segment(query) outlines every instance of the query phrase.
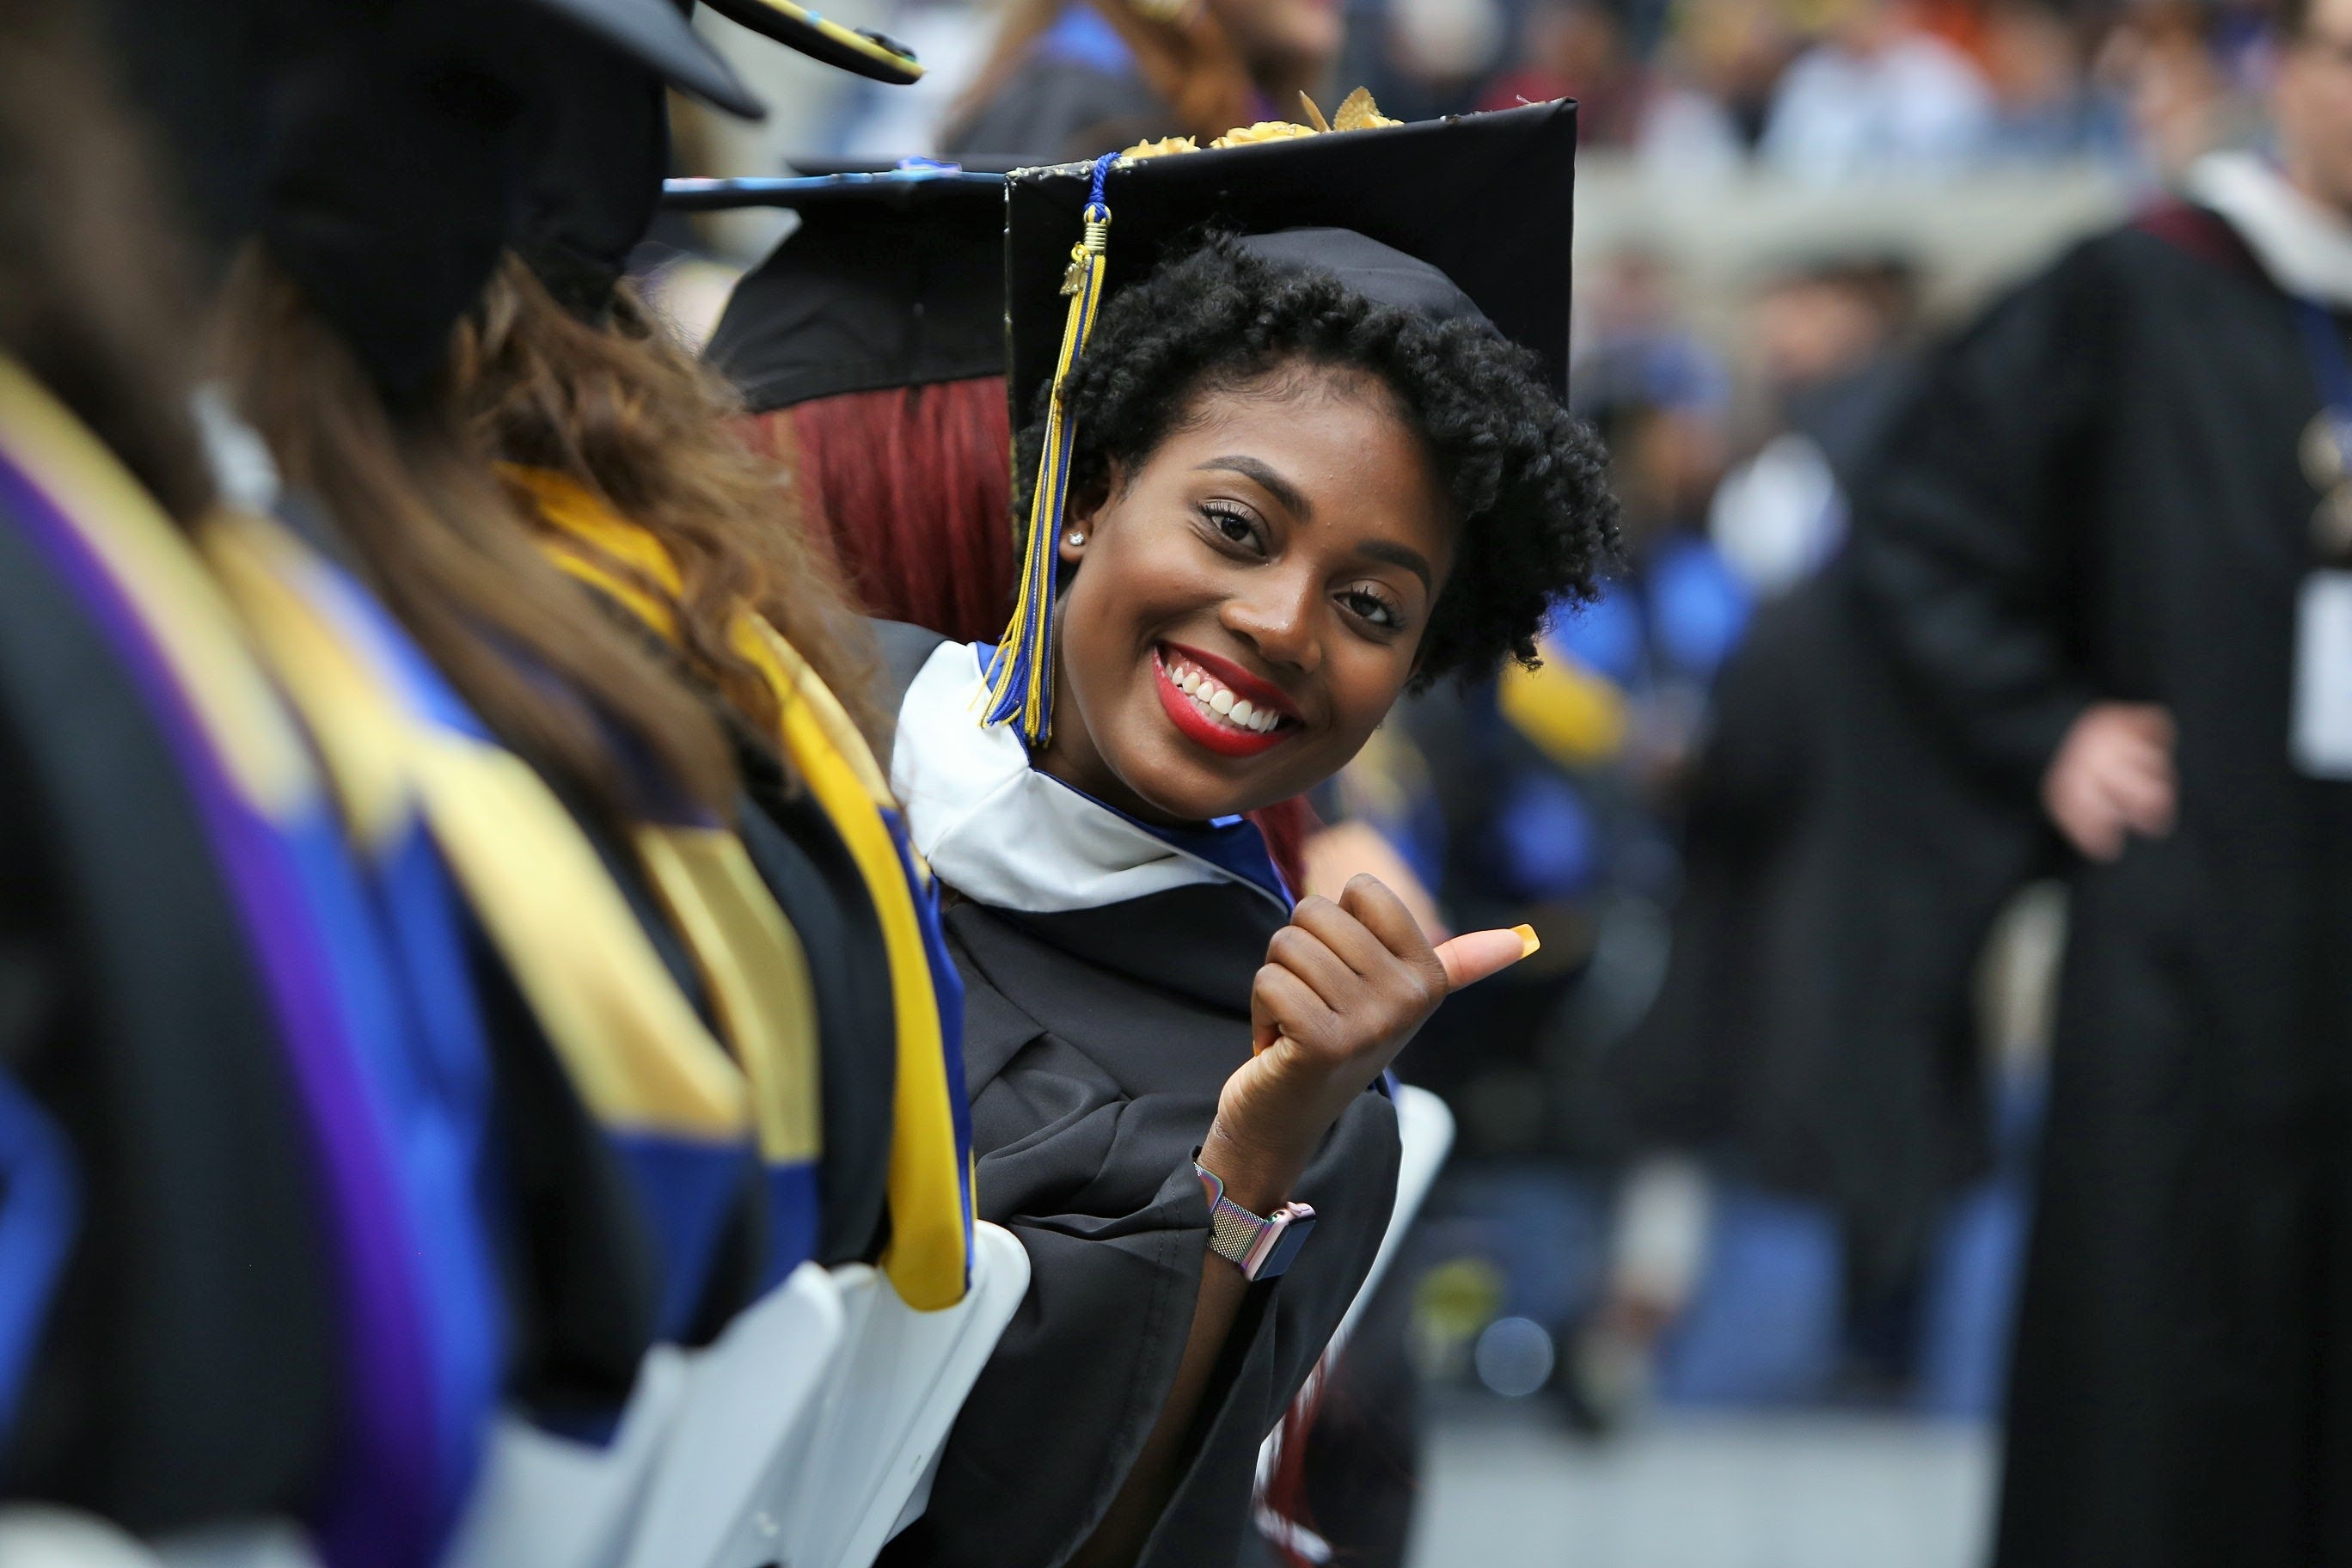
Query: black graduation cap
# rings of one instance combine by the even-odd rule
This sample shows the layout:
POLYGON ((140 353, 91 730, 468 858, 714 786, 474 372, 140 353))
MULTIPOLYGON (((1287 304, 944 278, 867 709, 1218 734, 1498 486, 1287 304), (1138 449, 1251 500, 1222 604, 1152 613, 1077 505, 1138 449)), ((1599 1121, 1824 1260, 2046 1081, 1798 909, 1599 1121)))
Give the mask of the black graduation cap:
POLYGON ((738 117, 757 120, 764 117, 765 106, 747 89, 723 57, 692 29, 689 19, 690 5, 650 5, 642 0, 534 0, 677 88, 738 117))
MULTIPOLYGON (((536 130, 538 145, 518 245, 541 279, 573 310, 591 317, 604 310, 634 251, 651 226, 669 157, 668 113, 661 82, 637 60, 607 54, 603 59, 567 62, 536 130)), ((782 0, 714 0, 712 8, 816 58, 879 80, 903 84, 919 79, 923 69, 908 51, 881 35, 855 32, 782 0)), ((681 17, 692 10, 693 0, 669 0, 681 17)))
POLYGON ((660 80, 709 94, 720 107, 759 106, 692 32, 674 0, 293 0, 296 14, 277 79, 256 87, 269 93, 271 115, 259 228, 276 257, 359 356, 384 395, 397 403, 421 395, 444 359, 449 328, 473 303, 517 223, 531 144, 525 133, 573 76, 607 70, 633 77, 656 95, 660 80))
MULTIPOLYGON (((1494 112, 1114 162, 1102 187, 1111 218, 1107 238, 1106 300, 1149 274, 1172 248, 1213 228, 1251 237, 1293 230, 1347 230, 1402 258, 1344 240, 1318 246, 1305 240, 1256 248, 1279 264, 1319 263, 1380 299, 1406 282, 1417 261, 1443 275, 1504 335, 1538 353, 1554 387, 1565 395, 1568 361, 1575 104, 1566 100, 1494 112)), ((1007 217, 1012 397, 1016 429, 1034 416, 1037 391, 1054 376, 1069 301, 1060 293, 1074 244, 1081 239, 1094 165, 1079 163, 1017 172, 1010 181, 1007 217)), ((1402 295, 1392 302, 1430 306, 1402 295)))
MULTIPOLYGON (((1554 389, 1566 397, 1576 105, 1569 100, 1410 124, 1380 121, 1367 99, 1350 99, 1340 118, 1371 121, 1368 128, 1271 137, 1231 147, 1106 159, 1013 173, 1007 186, 1008 391, 1016 431, 1036 414, 1042 391, 1079 355, 1098 310, 1181 246, 1213 229, 1240 235, 1248 248, 1279 268, 1328 272, 1373 300, 1443 319, 1477 316, 1538 355, 1554 389)), ((985 722, 1016 721, 1032 747, 1045 743, 1052 721, 1052 595, 1071 432, 1050 408, 1016 609, 1001 642, 985 722)))
POLYGON ((712 9, 730 19, 831 66, 873 79, 895 85, 909 84, 922 77, 923 68, 908 47, 874 29, 851 28, 789 0, 707 0, 712 9))
POLYGON ((765 413, 818 397, 1003 374, 1005 366, 1003 220, 1006 160, 877 166, 799 161, 802 178, 669 181, 665 205, 689 212, 755 205, 795 210, 802 221, 735 289, 704 355, 740 388, 751 413, 765 413))
MULTIPOLYGON (((210 259, 220 260, 259 222, 276 91, 289 70, 315 69, 317 55, 337 37, 383 40, 386 60, 394 57, 417 16, 432 8, 415 0, 98 0, 91 7, 129 105, 152 121, 167 183, 210 259)), ((719 55, 693 31, 677 7, 640 0, 531 0, 527 9, 626 55, 682 89, 740 117, 760 119, 765 109, 719 55)), ((509 0, 480 0, 475 8, 489 16, 507 9, 509 0)))

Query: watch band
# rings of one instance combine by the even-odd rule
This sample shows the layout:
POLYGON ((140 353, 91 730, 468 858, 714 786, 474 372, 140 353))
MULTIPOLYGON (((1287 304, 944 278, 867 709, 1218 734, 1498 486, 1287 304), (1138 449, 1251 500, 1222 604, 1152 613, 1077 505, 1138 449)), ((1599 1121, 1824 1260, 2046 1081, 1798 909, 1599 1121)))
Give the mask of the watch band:
POLYGON ((1245 1279, 1252 1281, 1276 1278, 1286 1271, 1315 1226, 1315 1212, 1311 1205, 1287 1201, 1268 1216, 1255 1215, 1226 1196, 1222 1180, 1199 1163, 1197 1149, 1192 1167, 1209 1202, 1211 1215, 1210 1250, 1239 1266, 1245 1279))

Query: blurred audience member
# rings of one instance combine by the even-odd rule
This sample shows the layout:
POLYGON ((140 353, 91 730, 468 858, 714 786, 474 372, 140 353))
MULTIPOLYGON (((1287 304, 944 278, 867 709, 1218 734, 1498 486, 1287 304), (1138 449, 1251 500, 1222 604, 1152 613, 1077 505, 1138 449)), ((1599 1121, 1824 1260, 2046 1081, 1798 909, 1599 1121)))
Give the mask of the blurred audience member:
POLYGON ((1754 303, 1747 334, 1758 353, 1769 408, 1767 432, 1754 454, 1728 473, 1709 507, 1709 531, 1717 546, 1756 594, 1771 597, 1814 573, 1836 550, 1845 536, 1848 493, 1857 467, 1874 443, 1909 371, 1905 342, 1916 307, 1916 280, 1909 262, 1898 258, 1829 260, 1786 274, 1767 286, 1754 303))
POLYGON ((1986 153, 2003 163, 2055 163, 2065 159, 2116 153, 2122 136, 2120 119, 2112 102, 2094 92, 2087 79, 2079 26, 2049 0, 1998 0, 1985 12, 1980 55, 1996 108, 1986 153))
MULTIPOLYGON (((1667 276, 1655 258, 1630 251, 1599 268, 1589 350, 1579 363, 1575 396, 1580 409, 1601 430, 1612 454, 1612 485, 1622 502, 1628 569, 1593 606, 1557 621, 1549 637, 1559 661, 1559 679, 1598 678, 1624 707, 1620 742, 1570 764, 1604 763, 1609 780, 1591 780, 1603 796, 1624 798, 1640 819, 1612 835, 1623 891, 1660 900, 1672 896, 1671 852, 1684 774, 1703 717, 1706 687, 1745 622, 1747 598, 1707 539, 1703 526, 1707 502, 1724 472, 1729 382, 1721 363, 1672 318, 1667 276), (1625 853, 1639 844, 1654 847, 1650 853, 1625 853)), ((1504 680, 1503 710, 1559 763, 1569 761, 1559 744, 1543 742, 1551 679, 1540 669, 1504 680)))
POLYGON ((1508 21, 1498 0, 1388 0, 1383 26, 1390 73, 1382 91, 1389 111, 1410 121, 1462 112, 1479 106, 1481 79, 1496 65, 1508 34, 1508 21))
MULTIPOLYGON (((1841 548, 1849 495, 1906 382, 1914 280, 1900 258, 1861 258, 1817 263, 1777 278, 1756 299, 1749 321, 1770 406, 1769 439, 1717 492, 1709 521, 1717 544, 1762 604, 1715 677, 1689 780, 1667 972, 1655 1006, 1597 1076, 1637 1144, 1696 1155, 1718 1194, 1709 1254, 1721 1261, 1677 1328, 1660 1373, 1664 1396, 1705 1401, 1822 1398, 1909 1374, 1912 1310, 1949 1202, 1985 1168, 1987 1116, 1968 982, 1986 923, 2023 868, 2030 843, 2009 813, 1985 802, 1858 639, 1841 548)), ((1634 1276, 1612 1279, 1580 1354, 1639 1364, 1669 1296, 1634 1276)))
MULTIPOLYGON (((1465 700, 1435 692, 1414 710, 1413 727, 1444 812, 1442 891, 1455 912, 1545 906, 1586 927, 1600 909, 1627 895, 1655 904, 1672 890, 1672 802, 1696 728, 1704 682, 1737 632, 1742 596, 1697 527, 1721 469, 1729 381, 1716 358, 1675 322, 1664 264, 1637 248, 1598 265, 1572 382, 1577 407, 1601 429, 1612 452, 1612 484, 1622 504, 1628 568, 1592 606, 1557 619, 1545 638, 1546 665, 1465 700)), ((1592 941, 1562 933, 1562 951, 1590 950, 1592 941)))
POLYGON ((2352 938, 2352 688, 2339 635, 2352 618, 2347 491, 2352 428, 2352 0, 2284 5, 2273 104, 2279 161, 2221 154, 2191 167, 2194 205, 2174 201, 2083 244, 1989 313, 1936 362, 1857 509, 1856 559, 1881 633, 1972 764, 2021 815, 2039 809, 2070 850, 2073 924, 2056 1026, 2048 1129, 2012 1376, 1999 1563, 2161 1565, 2352 1562, 2352 1507, 2336 1479, 2352 1461, 2352 1390, 2336 1329, 2352 1307, 2352 1186, 2346 1093, 2352 1020, 2342 955, 2352 938))
POLYGON ((1749 598, 1700 526, 1724 460, 1729 382, 1720 363, 1675 321, 1667 274, 1655 256, 1631 249, 1596 268, 1573 383, 1579 408, 1604 433, 1622 510, 1627 562, 1595 604, 1556 617, 1542 640, 1543 665, 1464 697, 1433 691, 1412 710, 1412 727, 1444 813, 1444 889, 1457 921, 1508 913, 1540 929, 1555 962, 1448 1013, 1411 1068, 1419 1079, 1447 1091, 1462 1120, 1465 1154, 1560 1161, 1551 1173, 1503 1165, 1488 1173, 1500 1213, 1552 1215, 1519 1245, 1590 1259, 1595 1290, 1520 1301, 1559 1351, 1552 1379, 1572 1422, 1604 1428, 1643 1385, 1654 1339, 1688 1292, 1705 1205, 1657 1199, 1689 1191, 1686 1168, 1635 1165, 1611 1201, 1627 1156, 1642 1151, 1613 1102, 1593 1093, 1593 1073, 1650 1010, 1667 963, 1667 914, 1678 895, 1683 813, 1716 671, 1745 631, 1749 598))
POLYGON ((1639 137, 1646 97, 1645 76, 1633 50, 1624 20, 1607 0, 1539 0, 1526 16, 1517 58, 1489 81, 1477 104, 1481 110, 1497 110, 1564 97, 1578 99, 1580 147, 1631 146, 1639 137))
POLYGON ((1764 0, 1685 0, 1675 10, 1676 26, 1660 52, 1657 80, 1645 113, 1639 146, 1644 166, 1654 174, 1685 180, 1722 176, 1743 166, 1764 131, 1776 84, 1790 58, 1792 47, 1785 17, 1764 0))
POLYGON ((1793 63, 1778 84, 1759 152, 1773 167, 1798 178, 1825 184, 1862 175, 1952 171, 1982 157, 1992 134, 1995 118, 1992 92, 1976 64, 1955 45, 1927 29, 1913 0, 1849 0, 1840 5, 1819 42, 1793 63))
POLYGON ((2167 184, 2176 182, 2199 157, 2220 147, 2244 144, 2259 132, 2252 103, 2213 47, 2210 14, 2200 7, 2168 0, 2134 13, 2109 37, 2097 59, 2097 72, 2125 105, 2137 161, 2150 183, 2167 184))
POLYGON ((1595 267, 1575 369, 1573 395, 1580 408, 1609 433, 1630 548, 1637 558, 1647 545, 1697 522, 1722 472, 1730 399, 1729 378, 1720 361, 1678 320, 1668 268, 1656 253, 1632 246, 1595 267))
POLYGON ((1580 297, 1573 382, 1575 398, 1587 406, 1632 403, 1673 408, 1705 424, 1717 426, 1728 413, 1731 383, 1719 360, 1682 323, 1667 261, 1658 250, 1634 242, 1599 260, 1580 297))
POLYGON ((1465 695, 1434 690, 1412 710, 1410 727, 1443 816, 1441 893, 1457 922, 1503 914, 1535 922, 1563 967, 1532 972, 1439 1021, 1457 1050, 1422 1052, 1414 1068, 1458 1090, 1467 1146, 1483 1152, 1591 1152, 1607 1138, 1580 1130, 1568 1064, 1638 1018, 1654 990, 1663 913, 1675 890, 1680 802, 1713 671, 1745 624, 1747 597, 1697 526, 1722 465, 1727 381, 1719 364, 1670 318, 1664 274, 1655 258, 1632 251, 1600 264, 1573 384, 1578 409, 1600 426, 1612 452, 1612 484, 1622 504, 1627 564, 1594 605, 1556 618, 1542 640, 1543 666, 1465 695), (1536 1093, 1491 1091, 1530 1068, 1544 1080, 1536 1093))
POLYGON ((1142 141, 1186 134, 1205 141, 1239 125, 1298 115, 1298 93, 1319 88, 1342 37, 1337 0, 1012 0, 993 49, 940 140, 944 153, 1071 159, 1091 157, 1142 141))

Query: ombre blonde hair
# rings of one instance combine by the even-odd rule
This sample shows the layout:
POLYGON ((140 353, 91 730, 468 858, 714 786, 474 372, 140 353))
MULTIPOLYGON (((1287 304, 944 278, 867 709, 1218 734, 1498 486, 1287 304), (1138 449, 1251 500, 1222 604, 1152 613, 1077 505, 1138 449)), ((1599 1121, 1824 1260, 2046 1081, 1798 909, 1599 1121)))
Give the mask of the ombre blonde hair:
POLYGON ((452 408, 500 461, 553 470, 582 485, 663 544, 684 581, 676 608, 681 650, 690 669, 766 735, 778 721, 773 692, 729 642, 732 617, 746 608, 761 614, 805 658, 881 753, 887 735, 870 694, 878 659, 831 552, 804 526, 788 473, 744 438, 742 405, 730 386, 695 359, 624 281, 604 322, 584 321, 556 300, 520 258, 509 254, 491 279, 476 319, 459 331, 452 369, 452 408))
POLYGON ((573 804, 616 829, 642 816, 648 765, 665 790, 677 790, 719 816, 730 816, 740 784, 726 732, 700 694, 546 558, 498 480, 480 435, 442 398, 394 416, 350 350, 265 250, 251 245, 231 269, 219 320, 222 366, 244 415, 267 440, 288 488, 319 505, 369 584, 480 719, 573 804))

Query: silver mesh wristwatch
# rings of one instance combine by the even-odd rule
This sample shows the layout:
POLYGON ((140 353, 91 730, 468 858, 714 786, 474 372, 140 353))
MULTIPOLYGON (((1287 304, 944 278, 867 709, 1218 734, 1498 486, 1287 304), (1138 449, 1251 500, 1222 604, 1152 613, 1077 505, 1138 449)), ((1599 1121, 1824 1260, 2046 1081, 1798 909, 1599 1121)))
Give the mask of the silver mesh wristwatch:
POLYGON ((1223 1181, 1198 1163, 1199 1149, 1194 1150, 1193 1168, 1210 1205, 1212 1223, 1210 1250, 1235 1263, 1250 1281, 1276 1279, 1287 1269, 1316 1225, 1315 1212, 1311 1205, 1288 1201, 1268 1216, 1257 1215, 1226 1197, 1223 1181))

